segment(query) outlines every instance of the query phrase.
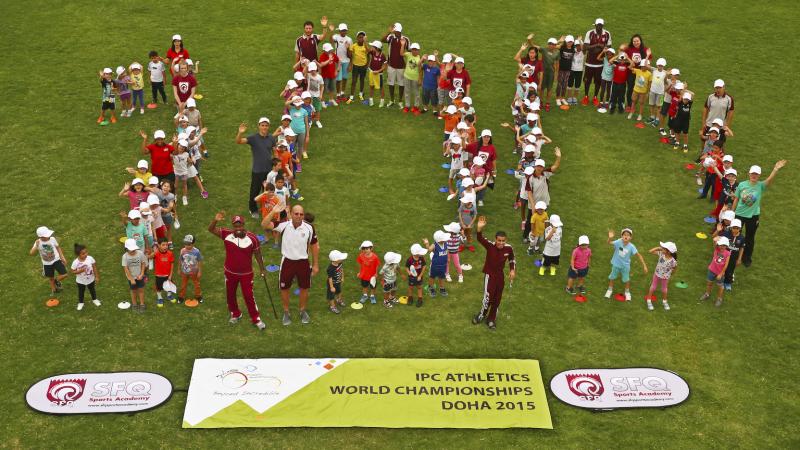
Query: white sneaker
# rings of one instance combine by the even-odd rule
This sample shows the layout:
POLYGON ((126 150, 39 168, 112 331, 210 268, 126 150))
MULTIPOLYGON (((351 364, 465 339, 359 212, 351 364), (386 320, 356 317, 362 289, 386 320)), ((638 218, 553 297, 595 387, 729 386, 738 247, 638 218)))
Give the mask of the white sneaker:
POLYGON ((185 196, 182 196, 182 202, 184 206, 188 205, 188 200, 187 196, 183 195, 185 196))
POLYGON ((669 311, 670 309, 670 307, 667 301, 662 301, 663 307, 665 311, 669 311))
POLYGON ((484 204, 482 200, 478 200, 478 206, 482 207, 483 205, 484 207, 484 204))
POLYGON ((608 288, 606 292, 604 296, 606 297, 604 298, 609 298, 610 300, 612 293, 612 289, 608 288))
POLYGON ((98 307, 101 306, 101 303, 99 299, 95 299, 92 301, 94 305, 98 307))
POLYGON ((696 180, 696 182, 698 186, 702 186, 703 184, 703 180, 699 177, 697 177, 696 180))
POLYGON ((323 101, 322 100, 321 105, 323 109, 327 109, 327 102, 323 101))
POLYGON ((449 273, 447 273, 445 278, 447 282, 452 282, 452 279, 449 273))
POLYGON ((266 329, 266 325, 263 321, 259 320, 255 325, 259 330, 263 330, 266 329))
POLYGON ((625 300, 629 302, 631 301, 631 295, 629 291, 625 291, 624 296, 625 296, 625 300))
POLYGON ((458 278, 458 282, 461 283, 463 283, 463 274, 459 274, 458 278))
POLYGON ((374 106, 374 101, 371 97, 369 100, 369 106, 374 106))
POLYGON ((638 115, 637 120, 638 121, 642 121, 643 119, 642 115, 640 115, 642 114, 638 115))
POLYGON ((403 108, 404 110, 404 106, 403 103, 398 103, 398 109, 402 110, 403 108))
POLYGON ((380 103, 379 104, 379 108, 383 108, 385 106, 384 99, 381 99, 380 103))
POLYGON ((78 303, 77 308, 78 311, 81 311, 83 309, 84 305, 84 303, 78 303))
POLYGON ((386 107, 389 107, 393 105, 394 103, 394 102, 390 100, 387 104, 386 102, 386 107))
POLYGON ((352 95, 349 96, 349 101, 353 102, 352 101, 354 100, 354 96, 352 95))
POLYGON ((557 106, 561 106, 561 100, 557 98, 556 100, 556 104, 557 106))
POLYGON ((144 108, 140 108, 140 114, 144 114, 145 111, 144 108))
POLYGON ((630 119, 632 118, 633 114, 634 113, 629 113, 627 117, 627 119, 631 120, 630 119))
POLYGON ((330 102, 332 105, 333 106, 338 106, 338 104, 333 98, 330 102))
POLYGON ((359 99, 363 101, 364 100, 363 93, 359 93, 359 99))
POLYGON ((323 127, 321 123, 322 122, 318 120, 317 119, 316 124, 318 128, 322 128, 323 127))
POLYGON ((651 300, 647 300, 647 308, 649 311, 653 311, 654 309, 653 305, 651 300))

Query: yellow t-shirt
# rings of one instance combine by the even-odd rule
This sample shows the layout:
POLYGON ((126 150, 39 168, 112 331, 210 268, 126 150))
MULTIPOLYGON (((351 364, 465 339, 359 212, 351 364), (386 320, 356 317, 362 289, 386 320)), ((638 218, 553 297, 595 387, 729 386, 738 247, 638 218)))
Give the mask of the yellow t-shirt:
POLYGON ((149 180, 152 176, 152 173, 148 171, 143 174, 137 170, 132 174, 132 178, 138 178, 142 179, 146 187, 148 184, 149 180))
POLYGON ((652 77, 652 74, 650 70, 644 69, 634 68, 633 72, 635 75, 634 92, 641 94, 649 92, 649 84, 652 77))
POLYGON ((367 65, 367 47, 366 43, 360 46, 357 42, 351 46, 352 56, 352 63, 354 66, 358 66, 362 67, 367 65))
POLYGON ((130 76, 131 80, 130 87, 133 90, 143 90, 144 88, 144 84, 143 75, 141 71, 138 75, 131 73, 130 76))
POLYGON ((534 211, 531 217, 531 235, 537 237, 543 236, 545 228, 545 222, 549 217, 546 211, 541 214, 541 215, 534 211))

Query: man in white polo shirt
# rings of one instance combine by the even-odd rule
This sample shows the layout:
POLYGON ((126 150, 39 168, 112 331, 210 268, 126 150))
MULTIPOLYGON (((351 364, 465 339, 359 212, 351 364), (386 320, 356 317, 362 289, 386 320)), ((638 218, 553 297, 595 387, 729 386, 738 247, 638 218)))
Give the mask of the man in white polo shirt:
POLYGON ((285 209, 285 205, 278 205, 272 209, 262 223, 266 224, 265 230, 274 230, 281 235, 281 249, 282 257, 279 275, 281 298, 284 312, 282 322, 284 326, 292 323, 289 312, 290 289, 296 277, 300 289, 299 302, 301 323, 306 324, 310 322, 310 318, 306 310, 308 295, 312 276, 317 274, 319 270, 318 261, 319 247, 315 229, 312 225, 304 221, 305 214, 302 206, 296 205, 291 209, 290 220, 279 224, 275 226, 272 219, 285 209), (313 265, 309 263, 309 248, 313 256, 313 265))

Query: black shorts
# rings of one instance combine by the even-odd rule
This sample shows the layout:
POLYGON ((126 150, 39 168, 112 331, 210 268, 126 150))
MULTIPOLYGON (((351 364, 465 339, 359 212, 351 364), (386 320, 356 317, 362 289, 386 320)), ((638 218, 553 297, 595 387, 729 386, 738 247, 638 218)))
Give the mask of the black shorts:
POLYGON ((102 109, 103 111, 108 110, 115 110, 115 103, 113 102, 108 102, 104 101, 103 103, 102 101, 102 109))
POLYGON ((390 293, 396 291, 397 287, 397 285, 396 280, 395 282, 387 283, 385 282, 383 285, 383 292, 386 293, 390 293))
POLYGON ((130 290, 140 289, 145 287, 145 283, 143 278, 141 279, 135 279, 134 283, 129 283, 130 290))
POLYGON ((660 112, 662 116, 667 116, 671 103, 669 102, 664 102, 662 104, 660 112))
POLYGON ((360 279, 360 283, 362 288, 365 288, 372 287, 370 281, 371 280, 366 280, 360 279))
POLYGON ((168 281, 169 277, 165 276, 157 276, 155 277, 156 283, 156 288, 159 292, 164 290, 163 286, 166 281, 168 281))
POLYGON ((338 294, 341 294, 341 283, 333 283, 334 292, 332 292, 329 287, 327 290, 326 296, 327 300, 334 300, 338 294))
POLYGON ((422 285, 422 279, 418 279, 417 276, 409 276, 408 281, 408 285, 411 286, 418 286, 422 285))
POLYGON ((367 73, 367 66, 357 66, 353 65, 352 68, 352 73, 353 79, 358 78, 362 80, 363 80, 367 73))
POLYGON ((583 71, 571 71, 568 81, 568 87, 574 88, 578 88, 581 86, 581 82, 583 74, 583 71))
POLYGON ((56 271, 57 272, 62 275, 66 274, 66 269, 63 261, 59 260, 49 265, 43 265, 43 270, 44 276, 50 278, 54 277, 56 271))
POLYGON ((588 275, 589 269, 589 267, 588 267, 581 269, 576 270, 578 271, 573 271, 571 267, 568 270, 568 278, 573 279, 580 278, 584 278, 588 275))
POLYGON ((543 265, 544 267, 548 267, 552 265, 559 265, 560 255, 554 256, 543 255, 543 265))
POLYGON ((676 117, 669 120, 670 129, 676 133, 688 134, 689 124, 689 118, 678 118, 676 117))

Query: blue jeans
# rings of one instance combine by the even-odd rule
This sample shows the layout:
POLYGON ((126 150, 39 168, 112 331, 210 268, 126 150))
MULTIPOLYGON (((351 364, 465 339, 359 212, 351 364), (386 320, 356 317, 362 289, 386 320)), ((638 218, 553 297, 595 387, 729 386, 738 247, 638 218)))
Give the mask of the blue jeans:
POLYGON ((144 108, 144 91, 143 89, 141 90, 132 90, 132 107, 136 107, 137 101, 138 98, 138 103, 140 108, 144 108))

